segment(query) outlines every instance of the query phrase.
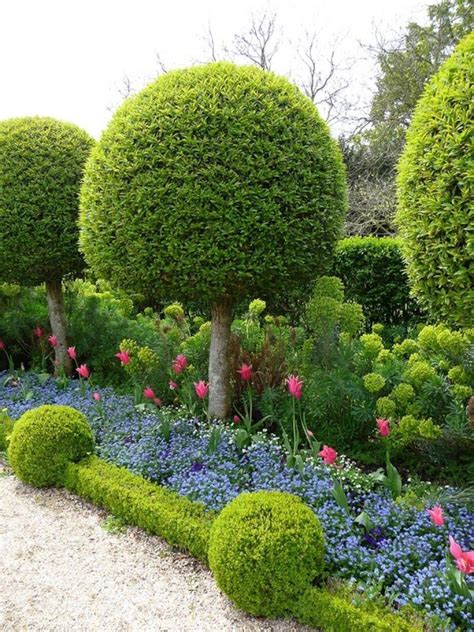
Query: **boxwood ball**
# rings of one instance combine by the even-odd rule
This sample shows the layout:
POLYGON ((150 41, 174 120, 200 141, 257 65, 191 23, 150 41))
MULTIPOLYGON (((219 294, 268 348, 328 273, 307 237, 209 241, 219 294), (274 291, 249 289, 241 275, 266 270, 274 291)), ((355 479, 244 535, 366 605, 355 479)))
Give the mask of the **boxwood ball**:
POLYGON ((77 126, 50 118, 38 117, 28 117, 0 121, 0 280, 27 285, 37 285, 46 281, 59 281, 67 274, 78 274, 83 268, 83 259, 78 250, 78 233, 79 191, 85 162, 95 141, 88 134, 77 126))
POLYGON ((240 67, 231 63, 221 62, 166 73, 120 107, 87 162, 81 196, 81 246, 87 262, 100 278, 106 278, 122 288, 137 291, 155 299, 177 300, 206 307, 224 296, 236 300, 258 296, 272 303, 295 289, 306 289, 327 263, 340 232, 346 209, 345 174, 340 152, 312 102, 287 80, 255 67, 240 67))

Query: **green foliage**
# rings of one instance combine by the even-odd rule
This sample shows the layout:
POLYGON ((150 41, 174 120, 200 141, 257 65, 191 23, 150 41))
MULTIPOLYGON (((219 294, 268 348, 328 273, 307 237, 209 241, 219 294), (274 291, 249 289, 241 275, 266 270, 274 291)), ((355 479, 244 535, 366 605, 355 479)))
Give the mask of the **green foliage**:
POLYGON ((219 586, 227 596, 245 611, 258 616, 279 616, 291 611, 294 602, 307 587, 322 573, 323 565, 324 544, 322 527, 313 512, 298 498, 285 493, 263 491, 250 494, 242 494, 223 509, 212 525, 209 550, 209 563, 219 586))
POLYGON ((423 623, 410 622, 398 615, 391 614, 386 610, 376 605, 365 601, 361 603, 353 602, 349 596, 338 595, 328 589, 308 588, 296 603, 293 609, 294 616, 299 622, 327 632, 423 632, 423 623))
POLYGON ((0 276, 4 281, 29 285, 36 285, 46 281, 60 280, 66 274, 77 274, 83 269, 83 261, 77 249, 78 233, 77 223, 79 190, 85 162, 93 145, 93 139, 85 132, 76 126, 49 118, 32 117, 6 120, 0 123, 0 276))
POLYGON ((6 410, 0 410, 0 452, 3 452, 7 450, 9 442, 9 437, 13 429, 14 421, 8 417, 6 410))
POLYGON ((95 457, 90 457, 76 464, 72 462, 68 465, 64 481, 65 487, 93 503, 109 511, 117 518, 128 524, 139 526, 149 533, 165 538, 170 545, 178 547, 206 563, 210 528, 214 515, 205 511, 203 507, 165 488, 156 485, 124 469, 105 462, 95 457))
POLYGON ((328 263, 340 232, 346 206, 344 170, 339 150, 311 101, 287 80, 255 67, 240 67, 224 61, 166 73, 120 107, 88 160, 81 196, 81 247, 90 266, 99 277, 110 279, 116 286, 136 290, 157 300, 183 300, 190 307, 200 306, 205 309, 227 294, 236 302, 256 296, 274 303, 293 301, 298 293, 306 291, 328 263))
POLYGON ((406 326, 412 321, 420 320, 421 311, 417 303, 410 295, 410 290, 399 240, 391 237, 350 237, 340 241, 336 248, 333 273, 342 280, 345 287, 345 295, 348 300, 355 301, 361 305, 368 325, 379 323, 392 326, 401 325, 406 326))
POLYGON ((94 443, 91 429, 87 420, 82 413, 68 406, 54 405, 44 405, 28 411, 15 423, 8 448, 8 457, 14 472, 22 481, 37 487, 45 487, 55 485, 62 485, 67 464, 72 461, 79 461, 93 450, 94 443))
POLYGON ((474 247, 471 228, 474 221, 474 198, 472 184, 472 141, 474 110, 473 90, 474 80, 474 33, 464 39, 426 87, 416 109, 407 137, 407 143, 399 165, 398 187, 399 191, 399 205, 397 216, 410 281, 414 292, 431 315, 455 324, 468 326, 474 323, 474 307, 472 251, 474 247))

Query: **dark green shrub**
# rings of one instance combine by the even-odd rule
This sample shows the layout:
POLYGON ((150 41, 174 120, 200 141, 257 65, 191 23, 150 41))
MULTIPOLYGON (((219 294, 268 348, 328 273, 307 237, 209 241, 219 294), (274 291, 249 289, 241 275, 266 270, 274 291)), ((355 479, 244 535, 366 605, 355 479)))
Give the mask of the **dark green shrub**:
POLYGON ((106 509, 125 522, 141 527, 149 533, 163 537, 170 545, 179 547, 207 564, 210 527, 215 514, 205 511, 203 507, 172 491, 154 484, 124 469, 103 461, 94 456, 77 463, 69 463, 64 480, 65 487, 97 505, 106 509))
POLYGON ((251 614, 259 616, 278 616, 290 612, 295 601, 322 571, 323 567, 324 544, 322 528, 314 513, 298 498, 285 493, 264 491, 248 494, 242 494, 224 508, 212 525, 209 549, 209 564, 219 586, 236 605, 251 614))
POLYGON ((6 411, 0 410, 0 452, 6 451, 9 441, 7 438, 11 434, 14 425, 14 421, 8 417, 6 411))
POLYGON ((15 474, 24 482, 37 487, 45 487, 55 485, 62 485, 65 472, 68 462, 80 460, 92 451, 94 446, 93 436, 89 423, 83 414, 71 407, 58 405, 46 405, 28 411, 15 423, 8 449, 8 457, 15 474))
POLYGON ((399 206, 396 219, 408 265, 407 269, 413 291, 430 315, 453 324, 470 326, 474 323, 474 270, 473 263, 474 239, 472 229, 474 222, 474 189, 472 185, 472 140, 474 129, 474 33, 464 39, 427 85, 416 107, 407 136, 406 146, 399 164, 398 187, 399 206))
POLYGON ((93 145, 93 139, 77 126, 50 118, 26 117, 0 122, 0 281, 30 286, 46 283, 49 306, 49 314, 53 332, 57 337, 56 357, 66 368, 71 366, 66 351, 67 342, 61 282, 65 275, 77 275, 83 270, 83 260, 78 251, 78 232, 77 221, 79 201, 79 191, 85 162, 93 145))
POLYGON ((91 268, 101 278, 109 279, 117 286, 142 293, 151 300, 181 300, 191 309, 198 308, 212 313, 214 342, 210 349, 210 388, 209 413, 220 418, 229 413, 229 373, 227 359, 233 310, 240 302, 259 296, 272 306, 290 303, 303 295, 328 265, 341 230, 346 208, 346 187, 341 154, 312 102, 287 80, 255 67, 241 67, 222 62, 166 73, 120 107, 88 161, 81 196, 81 247, 91 268))
POLYGON ((362 306, 367 324, 381 323, 385 325, 406 325, 421 318, 423 313, 416 300, 411 295, 399 240, 394 238, 360 237, 350 237, 340 241, 336 248, 333 272, 344 283, 346 299, 357 302, 362 306))

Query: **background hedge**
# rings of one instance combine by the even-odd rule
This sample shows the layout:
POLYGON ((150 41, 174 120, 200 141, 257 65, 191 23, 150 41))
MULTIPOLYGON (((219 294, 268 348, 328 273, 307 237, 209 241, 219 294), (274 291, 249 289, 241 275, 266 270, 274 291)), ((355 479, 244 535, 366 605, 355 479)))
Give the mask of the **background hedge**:
POLYGON ((385 325, 405 325, 423 318, 423 313, 416 299, 410 296, 410 289, 399 239, 387 237, 382 238, 372 237, 349 237, 340 241, 336 248, 333 273, 343 281, 346 299, 357 302, 362 306, 367 324, 381 323, 385 325))

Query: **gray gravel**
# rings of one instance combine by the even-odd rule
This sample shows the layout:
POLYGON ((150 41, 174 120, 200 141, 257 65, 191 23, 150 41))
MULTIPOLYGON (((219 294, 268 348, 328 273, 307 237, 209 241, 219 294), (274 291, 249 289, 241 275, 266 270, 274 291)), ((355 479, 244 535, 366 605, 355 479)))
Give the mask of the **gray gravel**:
POLYGON ((210 572, 193 559, 174 551, 162 540, 130 527, 120 534, 110 534, 101 526, 108 515, 64 490, 39 490, 25 486, 0 466, 0 630, 6 632, 29 631, 135 631, 139 632, 156 631, 243 631, 272 630, 276 632, 307 631, 306 627, 287 621, 258 620, 239 612, 218 590, 210 572))

